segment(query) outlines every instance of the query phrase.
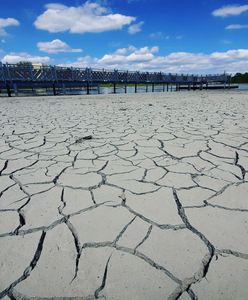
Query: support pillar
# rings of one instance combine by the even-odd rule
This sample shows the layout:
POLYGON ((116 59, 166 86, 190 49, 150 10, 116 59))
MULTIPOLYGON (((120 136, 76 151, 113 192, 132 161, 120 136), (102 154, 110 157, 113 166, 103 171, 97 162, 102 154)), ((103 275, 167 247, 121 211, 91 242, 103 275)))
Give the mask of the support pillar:
POLYGON ((169 84, 167 82, 167 93, 169 90, 169 84))
POLYGON ((135 83, 135 93, 137 93, 137 83, 135 83))
POLYGON ((124 90, 125 88, 125 93, 127 93, 127 84, 125 84, 124 90))
POLYGON ((66 94, 66 90, 64 82, 62 85, 62 89, 64 96, 66 94))
POLYGON ((87 84, 87 88, 86 86, 87 91, 87 95, 91 94, 90 93, 90 85, 88 81, 87 84))
POLYGON ((116 94, 116 83, 114 83, 113 86, 114 90, 114 94, 116 94))
POLYGON ((11 89, 8 83, 7 82, 6 86, 8 97, 11 97, 11 89))
POLYGON ((154 92, 154 83, 152 83, 152 92, 154 92))
POLYGON ((148 83, 146 83, 146 93, 148 93, 148 83))
POLYGON ((56 93, 56 89, 55 84, 54 82, 52 88, 53 86, 53 94, 55 97, 56 93))
POLYGON ((17 95, 18 97, 18 88, 16 83, 14 83, 13 86, 14 92, 16 97, 17 95))

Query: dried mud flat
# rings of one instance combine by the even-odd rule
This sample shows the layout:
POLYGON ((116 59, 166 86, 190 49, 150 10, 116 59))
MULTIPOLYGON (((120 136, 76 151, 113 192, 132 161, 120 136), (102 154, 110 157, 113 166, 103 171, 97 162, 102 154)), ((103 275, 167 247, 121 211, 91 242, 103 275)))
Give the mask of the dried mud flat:
POLYGON ((248 253, 248 94, 244 92, 199 92, 123 95, 79 96, 0 99, 1 106, 0 179, 0 298, 5 299, 143 299, 248 299, 248 253))

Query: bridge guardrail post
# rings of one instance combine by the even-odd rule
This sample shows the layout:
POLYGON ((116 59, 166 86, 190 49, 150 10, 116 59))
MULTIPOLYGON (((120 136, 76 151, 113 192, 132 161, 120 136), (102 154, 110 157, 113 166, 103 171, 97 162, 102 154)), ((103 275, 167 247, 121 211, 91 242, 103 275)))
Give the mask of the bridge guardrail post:
POLYGON ((71 80, 74 81, 75 81, 75 73, 76 69, 75 71, 73 67, 71 67, 71 80))
POLYGON ((33 68, 33 66, 31 63, 29 67, 30 78, 33 82, 34 79, 33 68))
POLYGON ((7 62, 5 65, 6 72, 5 75, 6 80, 8 81, 12 81, 12 79, 10 73, 9 66, 7 62))

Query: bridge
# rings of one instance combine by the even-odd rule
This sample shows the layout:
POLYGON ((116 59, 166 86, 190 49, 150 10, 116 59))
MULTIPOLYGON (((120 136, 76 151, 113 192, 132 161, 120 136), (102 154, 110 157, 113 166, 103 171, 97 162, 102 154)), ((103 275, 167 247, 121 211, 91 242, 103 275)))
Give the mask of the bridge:
POLYGON ((50 89, 53 95, 59 94, 66 94, 67 88, 80 88, 85 90, 86 94, 90 94, 91 88, 99 88, 100 85, 113 86, 113 93, 116 93, 118 86, 122 86, 127 93, 127 85, 133 85, 135 93, 140 85, 145 86, 148 93, 148 86, 151 86, 151 91, 155 91, 155 85, 163 86, 163 91, 169 90, 173 85, 177 91, 182 88, 193 89, 213 88, 217 87, 226 88, 231 88, 231 75, 226 74, 204 75, 168 74, 160 72, 150 72, 128 71, 100 69, 66 67, 46 65, 18 64, 4 64, 0 62, 0 93, 6 93, 10 98, 13 93, 16 95, 23 89, 29 89, 33 91, 36 89, 50 89))

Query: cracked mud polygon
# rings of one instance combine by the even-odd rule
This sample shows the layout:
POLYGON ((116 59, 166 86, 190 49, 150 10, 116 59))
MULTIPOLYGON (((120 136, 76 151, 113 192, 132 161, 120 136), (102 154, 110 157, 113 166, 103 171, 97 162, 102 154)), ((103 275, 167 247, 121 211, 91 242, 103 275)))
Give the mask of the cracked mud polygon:
POLYGON ((125 95, 76 96, 1 99, 0 184, 0 299, 109 299, 113 300, 126 299, 248 299, 248 217, 248 110, 247 93, 238 91, 196 92, 125 95))

